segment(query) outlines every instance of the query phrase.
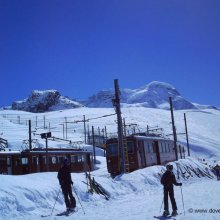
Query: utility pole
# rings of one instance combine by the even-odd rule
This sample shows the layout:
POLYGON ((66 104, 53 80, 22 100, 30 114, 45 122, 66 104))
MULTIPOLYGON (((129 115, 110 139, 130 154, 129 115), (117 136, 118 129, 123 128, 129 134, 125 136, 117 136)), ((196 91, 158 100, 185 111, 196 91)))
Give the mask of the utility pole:
POLYGON ((46 129, 45 120, 45 116, 43 117, 44 123, 44 131, 46 129))
POLYGON ((17 116, 18 120, 18 124, 20 124, 20 116, 17 116))
POLYGON ((64 124, 60 124, 58 125, 62 125, 63 137, 64 140, 65 138, 65 129, 64 128, 65 124, 63 123, 64 124))
POLYGON ((91 137, 90 134, 89 125, 87 125, 87 143, 90 144, 91 144, 91 139, 90 141, 91 137))
POLYGON ((31 120, 29 120, 29 149, 31 152, 32 148, 32 142, 31 129, 31 120))
POLYGON ((86 122, 85 115, 83 115, 84 129, 84 133, 85 145, 86 143, 86 134, 87 136, 86 131, 86 122))
POLYGON ((45 139, 46 145, 46 169, 48 173, 49 171, 49 166, 48 153, 48 140, 47 135, 45 139))
POLYGON ((67 128, 68 130, 67 125, 67 117, 65 117, 65 121, 66 129, 66 140, 67 138, 67 128))
POLYGON ((187 142, 188 156, 190 156, 189 142, 188 137, 188 132, 186 119, 186 115, 184 112, 184 116, 185 128, 186 138, 187 142))
POLYGON ((123 127, 121 114, 120 101, 120 93, 118 81, 117 79, 114 80, 115 94, 115 99, 111 100, 113 101, 113 105, 115 108, 116 113, 117 115, 118 133, 118 140, 120 156, 121 161, 120 162, 120 166, 122 173, 125 173, 125 157, 124 152, 123 135, 123 127))
POLYGON ((93 148, 94 162, 96 165, 96 158, 95 145, 95 141, 94 132, 94 128, 92 125, 92 134, 93 148))
POLYGON ((48 133, 44 133, 40 134, 42 139, 45 139, 46 149, 46 169, 48 173, 49 170, 49 162, 48 158, 49 160, 48 155, 48 138, 52 137, 51 132, 46 132, 48 133))
POLYGON ((175 150, 176 160, 178 160, 177 145, 177 138, 175 124, 174 119, 173 108, 172 99, 173 98, 169 97, 170 105, 171 114, 172 124, 173 133, 174 141, 174 146, 175 150))

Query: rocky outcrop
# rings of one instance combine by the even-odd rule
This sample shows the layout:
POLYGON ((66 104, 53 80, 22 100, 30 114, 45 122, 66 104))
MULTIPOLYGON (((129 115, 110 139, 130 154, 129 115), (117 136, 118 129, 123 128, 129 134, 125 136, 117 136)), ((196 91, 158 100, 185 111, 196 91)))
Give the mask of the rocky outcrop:
POLYGON ((50 111, 57 110, 73 108, 82 107, 82 104, 70 99, 67 97, 61 96, 60 92, 56 90, 46 90, 44 91, 34 90, 28 98, 22 101, 16 101, 12 103, 12 107, 10 107, 14 110, 20 110, 37 113, 50 111))

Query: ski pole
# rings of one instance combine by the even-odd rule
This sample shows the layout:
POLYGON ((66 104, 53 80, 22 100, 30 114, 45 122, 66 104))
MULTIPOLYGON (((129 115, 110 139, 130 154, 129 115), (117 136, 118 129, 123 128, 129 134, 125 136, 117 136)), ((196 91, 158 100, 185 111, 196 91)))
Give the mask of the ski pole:
POLYGON ((160 209, 160 214, 161 212, 161 210, 164 202, 164 198, 163 197, 160 209))
POLYGON ((58 191, 56 199, 53 207, 50 215, 51 216, 54 210, 58 197, 60 192, 60 188, 59 187, 59 191, 58 191))
POLYGON ((183 199, 182 186, 180 186, 181 188, 182 201, 183 204, 184 216, 185 214, 184 201, 183 199))
POLYGON ((82 209, 84 213, 85 216, 85 212, 83 207, 78 196, 76 191, 74 187, 75 186, 72 186, 75 193, 77 197, 82 209))

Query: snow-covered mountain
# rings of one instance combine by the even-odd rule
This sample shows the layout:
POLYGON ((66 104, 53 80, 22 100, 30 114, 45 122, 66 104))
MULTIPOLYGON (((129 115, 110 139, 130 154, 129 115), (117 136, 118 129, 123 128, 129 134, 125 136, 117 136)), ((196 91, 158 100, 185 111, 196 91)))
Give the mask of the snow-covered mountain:
MULTIPOLYGON (((125 107, 127 106, 130 107, 143 107, 165 109, 170 109, 169 97, 172 97, 174 109, 178 110, 187 109, 219 109, 216 107, 207 105, 203 105, 191 102, 182 97, 175 87, 167 83, 154 81, 140 88, 136 89, 120 89, 121 93, 121 105, 125 107)), ((114 89, 110 89, 108 90, 102 90, 91 96, 87 100, 81 101, 75 101, 69 98, 63 96, 56 90, 48 90, 42 91, 34 90, 28 98, 22 101, 16 101, 12 103, 12 106, 3 108, 5 109, 20 110, 32 112, 44 112, 57 110, 68 109, 86 106, 92 108, 113 108, 112 99, 114 99, 115 93, 114 89)))
POLYGON ((73 108, 82 107, 82 104, 78 103, 79 102, 74 101, 67 97, 61 96, 60 92, 56 90, 46 90, 44 91, 34 90, 28 98, 22 101, 16 101, 12 103, 11 109, 14 110, 21 110, 31 112, 44 112, 58 110, 65 109, 69 109, 73 108))
MULTIPOLYGON (((139 106, 153 108, 166 109, 170 109, 169 101, 169 97, 172 97, 174 109, 178 110, 183 109, 199 109, 205 107, 202 105, 195 104, 183 98, 179 92, 175 88, 175 87, 167 83, 154 81, 144 86, 135 90, 129 89, 121 89, 121 102, 123 106, 139 106)), ((108 90, 103 90, 92 96, 86 101, 84 103, 85 106, 90 107, 112 107, 112 100, 114 97, 114 89, 108 90)), ((210 106, 204 106, 207 108, 213 108, 210 106)))

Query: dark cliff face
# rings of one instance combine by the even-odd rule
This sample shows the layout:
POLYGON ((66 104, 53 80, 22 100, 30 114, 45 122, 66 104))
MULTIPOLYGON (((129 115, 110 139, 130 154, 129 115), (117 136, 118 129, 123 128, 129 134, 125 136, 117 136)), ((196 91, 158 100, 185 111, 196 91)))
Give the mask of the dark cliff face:
POLYGON ((22 101, 17 101, 12 103, 12 109, 15 110, 21 110, 36 113, 40 113, 49 111, 56 110, 71 108, 82 107, 82 105, 70 99, 66 98, 63 97, 58 91, 54 90, 50 90, 42 91, 34 90, 28 98, 22 101))

